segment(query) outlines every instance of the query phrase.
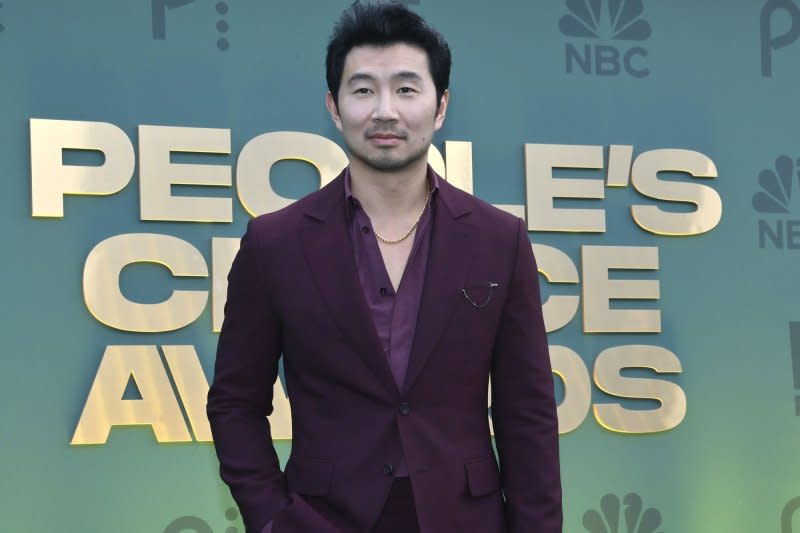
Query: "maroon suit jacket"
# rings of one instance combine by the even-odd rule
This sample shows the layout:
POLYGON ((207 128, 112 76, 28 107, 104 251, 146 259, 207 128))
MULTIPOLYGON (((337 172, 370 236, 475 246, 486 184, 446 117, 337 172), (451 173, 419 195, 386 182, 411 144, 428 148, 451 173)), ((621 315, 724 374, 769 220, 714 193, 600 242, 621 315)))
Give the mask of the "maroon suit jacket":
POLYGON ((224 324, 219 340, 214 380, 208 396, 208 413, 223 477, 240 509, 248 532, 256 532, 272 520, 274 533, 367 533, 376 522, 393 479, 391 466, 404 454, 409 470, 422 533, 560 533, 562 522, 557 425, 553 383, 540 302, 537 269, 523 222, 442 181, 433 211, 431 249, 405 385, 399 391, 378 338, 359 282, 347 225, 342 176, 283 210, 252 219, 230 272, 224 324), (267 421, 281 354, 284 359, 285 383, 292 410, 293 442, 285 472, 281 472, 267 421), (492 415, 500 468, 492 448, 487 417, 487 389, 491 375, 492 415))

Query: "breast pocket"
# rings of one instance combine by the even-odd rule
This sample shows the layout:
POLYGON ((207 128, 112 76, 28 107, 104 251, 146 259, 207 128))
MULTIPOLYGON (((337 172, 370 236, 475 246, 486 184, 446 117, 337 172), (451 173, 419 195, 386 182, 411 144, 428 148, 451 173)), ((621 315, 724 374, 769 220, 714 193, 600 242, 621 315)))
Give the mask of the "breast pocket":
POLYGON ((455 341, 459 339, 467 345, 480 351, 484 351, 491 348, 491 343, 495 336, 505 296, 505 289, 501 281, 494 281, 490 278, 472 278, 454 295, 456 299, 455 308, 448 332, 448 338, 455 341))
POLYGON ((487 281, 482 283, 471 283, 462 288, 461 293, 467 303, 477 310, 482 310, 488 308, 492 303, 497 293, 499 294, 500 283, 493 281, 487 281))

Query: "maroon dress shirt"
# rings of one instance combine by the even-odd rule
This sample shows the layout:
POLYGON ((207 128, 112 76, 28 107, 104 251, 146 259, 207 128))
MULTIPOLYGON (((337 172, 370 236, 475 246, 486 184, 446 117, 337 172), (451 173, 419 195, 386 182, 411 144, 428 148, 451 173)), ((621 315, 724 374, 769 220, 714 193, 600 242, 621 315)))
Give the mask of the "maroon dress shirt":
MULTIPOLYGON (((438 188, 438 176, 428 167, 427 177, 431 191, 430 200, 417 226, 413 245, 397 291, 393 287, 384 263, 369 217, 352 194, 349 168, 345 169, 344 184, 347 212, 355 260, 365 298, 369 307, 377 333, 398 388, 402 390, 415 332, 420 299, 422 292, 430 246, 431 211, 438 188)), ((395 477, 408 477, 409 473, 405 459, 401 458, 395 469, 395 477)), ((272 520, 263 528, 262 533, 272 533, 272 520)))
MULTIPOLYGON (((438 188, 437 176, 429 167, 427 177, 431 192, 429 204, 423 213, 417 226, 413 244, 398 289, 394 290, 383 260, 369 217, 352 194, 349 168, 344 174, 344 186, 350 231, 356 265, 366 301, 371 312, 373 322, 389 365, 399 390, 402 390, 409 361, 415 333, 420 300, 423 288, 430 247, 430 237, 431 213, 438 188)), ((408 469, 404 459, 395 469, 396 477, 408 477, 408 469)))

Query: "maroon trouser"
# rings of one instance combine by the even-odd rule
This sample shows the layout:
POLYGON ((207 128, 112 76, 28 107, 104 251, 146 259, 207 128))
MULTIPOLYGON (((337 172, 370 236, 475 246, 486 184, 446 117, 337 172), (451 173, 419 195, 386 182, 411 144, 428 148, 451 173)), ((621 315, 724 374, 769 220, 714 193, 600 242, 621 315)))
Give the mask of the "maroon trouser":
POLYGON ((371 533, 419 533, 419 526, 409 477, 395 478, 378 521, 371 533))

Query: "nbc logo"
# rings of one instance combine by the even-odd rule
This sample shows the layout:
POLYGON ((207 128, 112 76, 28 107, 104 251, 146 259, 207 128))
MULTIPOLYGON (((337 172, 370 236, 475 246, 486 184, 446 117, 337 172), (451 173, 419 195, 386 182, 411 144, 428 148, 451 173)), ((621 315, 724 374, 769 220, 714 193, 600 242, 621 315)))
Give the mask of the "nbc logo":
POLYGON ((660 512, 654 508, 643 509, 642 499, 638 494, 630 493, 620 502, 619 497, 613 494, 607 494, 602 497, 600 503, 600 511, 593 509, 585 512, 583 516, 583 526, 589 533, 655 533, 661 524, 662 520, 660 512), (626 507, 623 511, 622 504, 626 507))
POLYGON ((623 46, 621 42, 628 43, 647 40, 651 34, 650 24, 641 17, 644 10, 642 0, 566 0, 566 7, 569 12, 559 20, 559 29, 563 35, 572 39, 607 40, 617 41, 620 45, 588 43, 578 44, 569 41, 565 46, 565 56, 566 70, 570 74, 579 70, 585 74, 594 74, 600 76, 617 76, 623 71, 635 78, 642 78, 649 75, 649 70, 644 64, 648 51, 640 46, 623 46))
POLYGON ((765 219, 758 219, 758 239, 760 248, 765 248, 769 242, 774 248, 783 249, 800 249, 800 219, 787 218, 800 202, 792 201, 793 188, 796 180, 800 191, 800 157, 795 162, 788 155, 781 155, 775 160, 774 169, 769 168, 761 171, 758 177, 758 182, 762 190, 756 192, 752 198, 752 206, 757 212, 767 215, 778 215, 765 219))

